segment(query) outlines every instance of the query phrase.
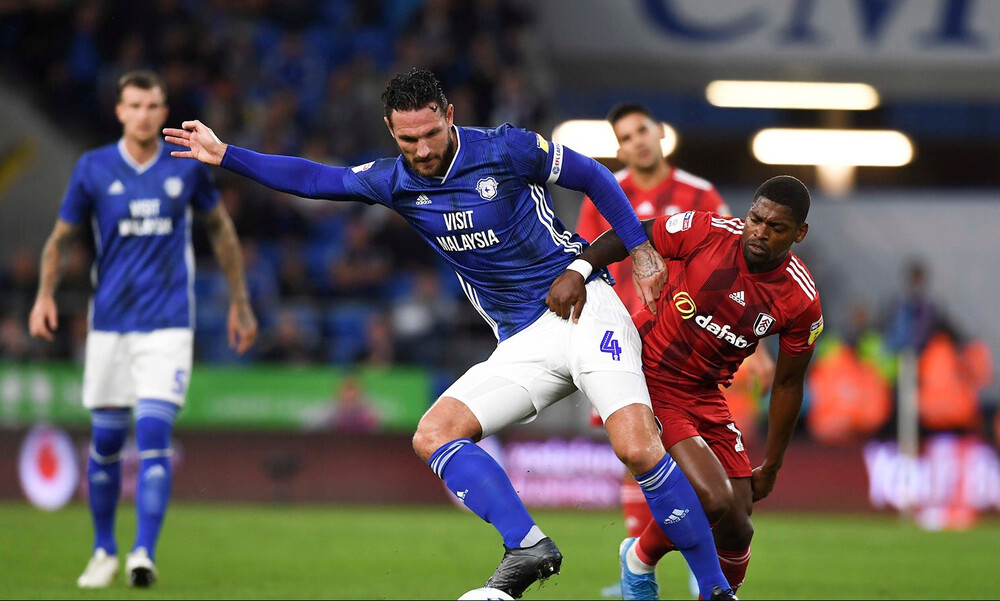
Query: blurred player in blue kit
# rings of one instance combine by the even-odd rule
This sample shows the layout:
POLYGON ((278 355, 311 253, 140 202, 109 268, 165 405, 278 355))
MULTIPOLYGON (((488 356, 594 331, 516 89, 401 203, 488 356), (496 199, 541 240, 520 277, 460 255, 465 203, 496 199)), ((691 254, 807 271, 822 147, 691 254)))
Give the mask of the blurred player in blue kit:
POLYGON ((136 70, 119 79, 116 114, 124 129, 120 141, 85 153, 76 164, 54 228, 43 249, 38 294, 28 321, 31 334, 51 341, 59 322, 55 296, 61 260, 69 243, 88 219, 92 223, 96 246, 95 283, 85 355, 83 405, 92 412, 92 439, 88 464, 89 504, 95 532, 93 555, 77 583, 82 588, 104 588, 112 583, 119 569, 114 523, 121 486, 121 454, 134 408, 135 436, 140 456, 136 501, 137 536, 125 563, 130 585, 149 586, 156 578, 155 551, 171 490, 171 433, 176 416, 184 403, 192 366, 194 314, 194 257, 191 241, 192 208, 202 212, 213 251, 228 282, 230 294, 228 329, 230 345, 241 355, 253 344, 258 333, 244 278, 242 254, 234 226, 220 201, 209 171, 199 164, 174 158, 158 136, 168 114, 166 88, 157 74, 136 70))
POLYGON ((265 155, 222 143, 207 126, 196 120, 163 130, 168 141, 188 148, 172 154, 223 167, 278 190, 304 197, 381 204, 401 214, 453 268, 467 297, 498 337, 498 347, 486 361, 471 368, 441 395, 420 421, 412 443, 417 454, 473 512, 500 531, 505 549, 502 561, 486 584, 519 598, 528 586, 559 572, 563 555, 527 512, 502 468, 474 442, 517 422, 530 421, 539 412, 578 389, 584 390, 603 419, 616 453, 639 482, 656 518, 690 563, 706 598, 727 598, 731 593, 719 567, 708 521, 690 484, 660 443, 640 362, 640 340, 631 318, 600 271, 593 273, 576 260, 588 244, 555 217, 547 183, 586 192, 629 247, 645 301, 652 305, 662 283, 663 265, 613 175, 599 163, 534 133, 505 124, 491 129, 454 126, 454 112, 432 72, 414 69, 391 80, 382 95, 385 122, 402 155, 348 168, 326 166, 295 157, 265 155), (584 269, 588 301, 574 321, 564 321, 546 309, 547 286, 567 269, 584 269))

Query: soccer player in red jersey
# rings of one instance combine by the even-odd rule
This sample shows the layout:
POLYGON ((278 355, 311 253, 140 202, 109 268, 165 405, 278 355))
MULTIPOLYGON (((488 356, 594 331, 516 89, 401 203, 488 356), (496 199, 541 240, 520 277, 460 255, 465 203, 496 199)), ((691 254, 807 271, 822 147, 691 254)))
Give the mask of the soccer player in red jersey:
MULTIPOLYGON (((669 164, 661 149, 661 142, 664 137, 663 125, 655 119, 649 109, 639 104, 619 103, 612 108, 607 117, 619 143, 617 158, 626 168, 614 174, 640 220, 692 210, 713 212, 729 216, 729 208, 711 183, 669 164)), ((637 311, 644 305, 631 282, 631 258, 607 267, 609 272, 618 284, 614 288, 631 314, 637 311)), ((586 195, 581 205, 576 230, 585 239, 592 241, 611 227, 586 195)))
MULTIPOLYGON (((772 490, 799 413, 805 374, 823 323, 818 289, 803 262, 789 250, 805 238, 810 200, 807 188, 792 176, 776 176, 758 187, 746 220, 693 211, 643 221, 656 250, 668 261, 667 281, 658 301, 657 316, 645 310, 632 315, 643 339, 643 365, 656 416, 662 424, 664 445, 693 484, 715 529, 715 538, 724 572, 734 590, 743 582, 750 556, 752 503, 768 496, 772 490), (738 368, 766 336, 779 334, 779 353, 773 380, 764 461, 752 470, 739 426, 733 421, 721 389, 729 385, 738 368)), ((655 564, 672 546, 653 523, 637 539, 626 538, 621 549, 623 598, 656 598, 655 564), (627 596, 637 590, 642 596, 627 596)), ((581 276, 567 271, 553 283, 547 301, 549 308, 565 319, 578 314, 586 298, 581 276)), ((626 257, 624 246, 611 231, 598 238, 580 257, 598 268, 626 257)))
MULTIPOLYGON (((626 196, 640 219, 652 218, 690 211, 709 211, 725 216, 731 215, 729 208, 712 183, 670 164, 662 153, 661 142, 665 136, 663 126, 646 106, 624 101, 612 107, 607 116, 619 144, 617 158, 626 167, 615 174, 626 196)), ((652 517, 643 493, 632 477, 626 473, 622 481, 620 495, 627 533, 631 537, 638 537, 652 517)), ((641 310, 644 304, 631 281, 632 267, 631 258, 608 266, 608 271, 618 284, 613 288, 631 314, 641 310)), ((612 227, 586 195, 582 203, 577 225, 577 232, 590 242, 612 227)), ((746 362, 741 377, 752 378, 759 382, 769 382, 773 375, 774 361, 765 347, 760 347, 746 362)), ((592 410, 591 423, 596 427, 602 426, 599 414, 592 410)))

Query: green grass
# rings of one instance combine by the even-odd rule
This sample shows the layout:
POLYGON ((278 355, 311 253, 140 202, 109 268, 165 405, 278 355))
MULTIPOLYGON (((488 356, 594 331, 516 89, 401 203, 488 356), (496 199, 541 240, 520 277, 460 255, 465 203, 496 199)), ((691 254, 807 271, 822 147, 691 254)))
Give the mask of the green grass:
MULTIPOLYGON (((480 586, 493 571, 502 551, 496 532, 473 516, 451 508, 198 505, 176 503, 171 507, 158 553, 159 582, 151 590, 130 590, 123 579, 105 591, 79 591, 74 582, 86 562, 91 538, 89 516, 79 503, 54 513, 44 513, 24 505, 0 503, 0 598, 65 599, 307 599, 455 599, 466 590, 480 586)), ((744 599, 824 598, 829 599, 995 599, 1000 597, 1000 520, 991 519, 964 533, 926 532, 892 517, 870 517, 763 513, 755 518, 757 529, 748 581, 739 594, 744 599)), ((624 533, 618 512, 536 511, 535 515, 543 529, 558 542, 566 558, 561 575, 526 592, 525 599, 591 599, 617 579, 616 549, 624 533)), ((665 598, 690 599, 682 557, 672 553, 660 567, 661 596, 665 598)), ((135 530, 131 505, 120 509, 119 543, 126 548, 135 530)))

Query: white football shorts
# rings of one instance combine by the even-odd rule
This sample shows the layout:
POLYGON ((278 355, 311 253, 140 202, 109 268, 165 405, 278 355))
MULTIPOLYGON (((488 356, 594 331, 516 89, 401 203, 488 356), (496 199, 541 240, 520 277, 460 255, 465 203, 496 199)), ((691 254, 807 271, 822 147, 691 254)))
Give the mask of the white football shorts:
POLYGON ((532 421, 542 410, 578 390, 584 393, 604 420, 623 406, 638 403, 651 406, 641 363, 641 340, 628 312, 610 285, 600 278, 586 284, 587 300, 578 323, 562 319, 549 310, 528 327, 500 343, 487 360, 472 367, 443 393, 442 397, 453 397, 468 406, 482 426, 484 438, 514 423, 532 421))
POLYGON ((123 333, 91 330, 88 334, 86 344, 83 390, 83 404, 86 409, 105 408, 134 408, 140 398, 165 400, 183 407, 191 373, 193 349, 193 330, 188 328, 169 328, 147 332, 123 333))

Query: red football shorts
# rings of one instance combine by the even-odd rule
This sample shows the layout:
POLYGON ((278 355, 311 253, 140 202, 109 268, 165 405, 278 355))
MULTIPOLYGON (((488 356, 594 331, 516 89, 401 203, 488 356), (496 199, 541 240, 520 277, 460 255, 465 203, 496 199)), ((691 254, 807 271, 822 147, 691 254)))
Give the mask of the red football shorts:
POLYGON ((740 430, 733 420, 722 390, 701 388, 689 389, 658 386, 650 383, 649 389, 654 413, 662 427, 662 440, 667 450, 680 441, 696 436, 701 436, 717 457, 730 478, 751 477, 751 465, 740 430))

